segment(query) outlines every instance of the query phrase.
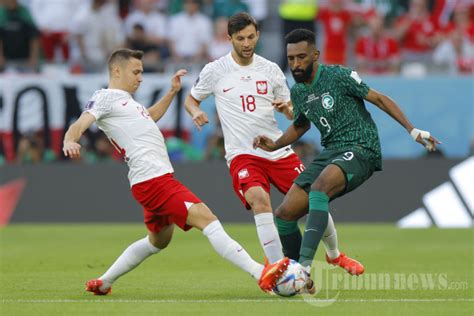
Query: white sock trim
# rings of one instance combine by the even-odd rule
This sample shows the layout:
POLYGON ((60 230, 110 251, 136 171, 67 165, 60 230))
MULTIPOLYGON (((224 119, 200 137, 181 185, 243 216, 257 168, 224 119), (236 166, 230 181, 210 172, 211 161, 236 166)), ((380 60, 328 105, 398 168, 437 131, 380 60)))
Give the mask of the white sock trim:
POLYGON ((215 220, 209 224, 202 230, 203 234, 207 237, 213 233, 218 230, 223 229, 223 227, 219 220, 215 220))
POLYGON ((254 215, 256 226, 259 226, 267 224, 274 224, 274 218, 273 213, 269 212, 264 212, 266 213, 262 213, 254 215))

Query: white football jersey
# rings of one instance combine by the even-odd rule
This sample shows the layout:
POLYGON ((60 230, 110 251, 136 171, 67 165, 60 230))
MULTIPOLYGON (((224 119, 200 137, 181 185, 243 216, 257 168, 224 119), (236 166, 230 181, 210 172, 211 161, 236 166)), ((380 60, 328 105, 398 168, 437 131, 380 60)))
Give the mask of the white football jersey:
POLYGON ((259 135, 265 135, 275 140, 282 135, 282 131, 278 128, 272 101, 278 99, 286 102, 290 100, 290 94, 284 74, 278 66, 262 57, 254 54, 253 61, 250 65, 244 66, 237 64, 230 53, 217 60, 206 65, 201 72, 197 81, 191 90, 191 95, 197 100, 201 101, 214 93, 217 111, 222 126, 224 137, 227 163, 230 164, 231 160, 238 155, 248 154, 272 160, 276 160, 287 156, 293 152, 290 146, 285 147, 273 152, 267 152, 261 149, 253 149, 253 139, 259 135))
POLYGON ((97 125, 107 136, 116 149, 122 154, 129 167, 129 171, 128 176, 131 186, 138 183, 169 173, 173 173, 173 169, 169 159, 163 135, 156 124, 150 116, 146 108, 134 100, 128 92, 117 89, 102 89, 95 92, 87 104, 85 110, 95 117, 97 125))

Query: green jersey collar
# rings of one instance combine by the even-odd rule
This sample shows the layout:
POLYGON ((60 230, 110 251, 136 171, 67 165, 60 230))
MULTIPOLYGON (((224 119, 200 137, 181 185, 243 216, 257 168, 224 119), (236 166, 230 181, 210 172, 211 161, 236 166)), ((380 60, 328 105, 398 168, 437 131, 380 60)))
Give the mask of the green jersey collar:
POLYGON ((320 77, 321 72, 324 66, 323 64, 318 64, 318 68, 315 76, 311 84, 311 86, 313 86, 314 87, 320 77))

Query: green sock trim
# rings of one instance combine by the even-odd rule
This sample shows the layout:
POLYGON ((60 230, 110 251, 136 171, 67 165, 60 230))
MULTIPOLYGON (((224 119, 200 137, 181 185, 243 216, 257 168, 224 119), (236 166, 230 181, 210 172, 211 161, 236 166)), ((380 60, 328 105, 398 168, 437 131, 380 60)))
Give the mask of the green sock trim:
POLYGON ((328 212, 329 210, 329 198, 326 193, 318 191, 311 191, 309 194, 309 210, 312 211, 323 211, 328 212))
POLYGON ((300 252, 300 257, 308 258, 312 258, 310 259, 308 260, 313 260, 311 259, 314 258, 315 253, 315 249, 311 248, 303 247, 301 247, 300 252))
POLYGON ((279 235, 289 235, 299 230, 298 223, 297 221, 287 221, 276 217, 275 220, 277 228, 279 235))

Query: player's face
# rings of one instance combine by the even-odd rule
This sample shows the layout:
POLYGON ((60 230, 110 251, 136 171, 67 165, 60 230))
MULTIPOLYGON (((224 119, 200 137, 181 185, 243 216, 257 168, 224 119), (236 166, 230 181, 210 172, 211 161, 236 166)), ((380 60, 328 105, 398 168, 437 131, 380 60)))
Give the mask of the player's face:
POLYGON ((233 46, 234 51, 240 58, 245 59, 249 59, 253 56, 257 42, 259 37, 259 33, 253 25, 249 25, 240 31, 235 33, 230 36, 228 36, 233 46))
POLYGON ((123 87, 123 89, 131 93, 133 93, 137 90, 140 85, 142 81, 143 66, 141 60, 134 58, 132 58, 125 62, 122 66, 120 70, 120 81, 123 87))
POLYGON ((288 63, 290 67, 292 74, 294 78, 297 83, 308 82, 312 81, 312 76, 314 65, 317 61, 319 57, 319 51, 315 49, 316 48, 305 41, 301 41, 303 42, 288 44, 287 47, 287 53, 288 63))

